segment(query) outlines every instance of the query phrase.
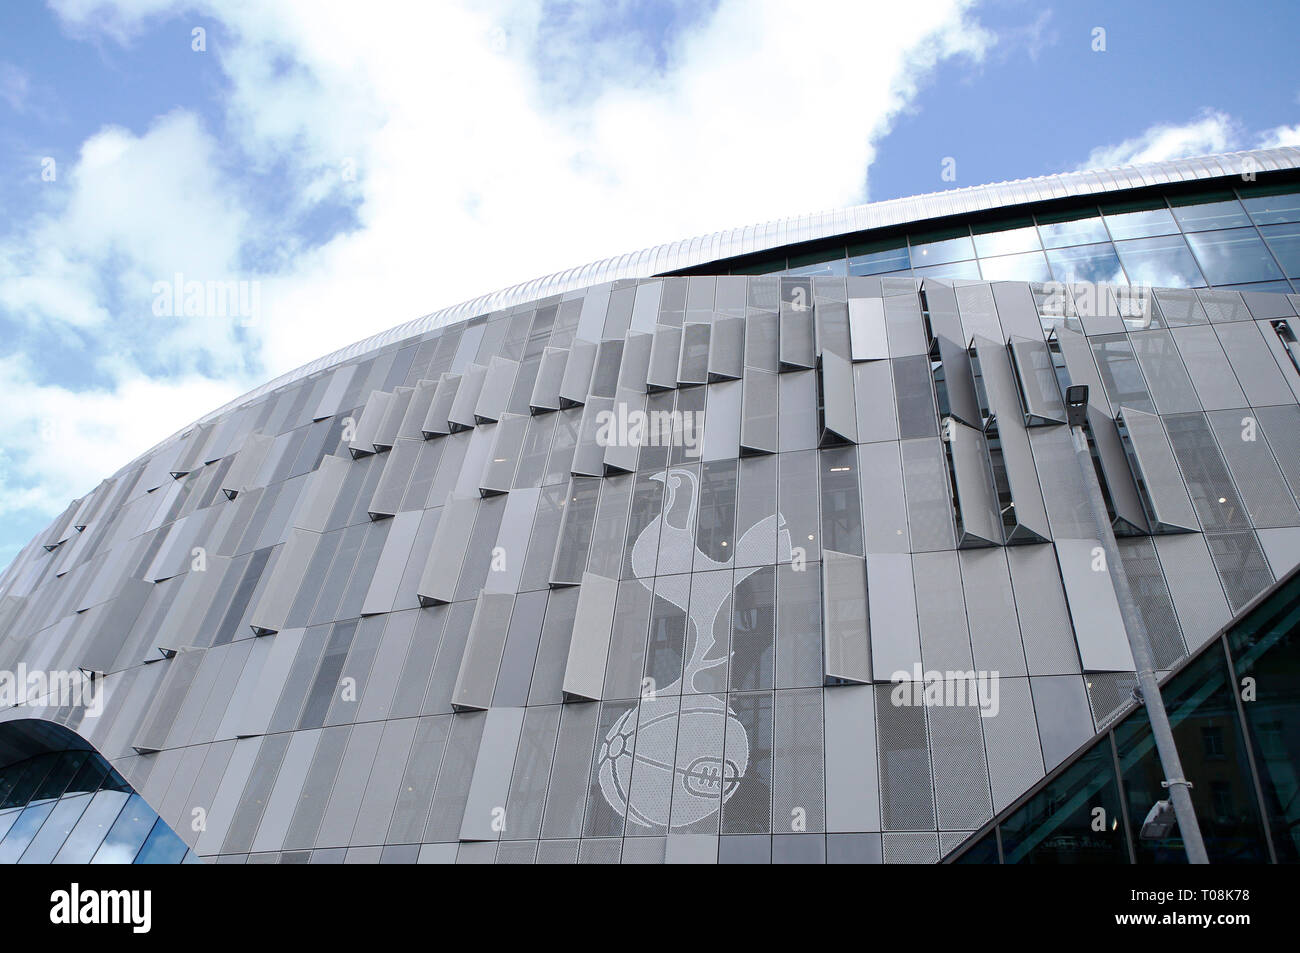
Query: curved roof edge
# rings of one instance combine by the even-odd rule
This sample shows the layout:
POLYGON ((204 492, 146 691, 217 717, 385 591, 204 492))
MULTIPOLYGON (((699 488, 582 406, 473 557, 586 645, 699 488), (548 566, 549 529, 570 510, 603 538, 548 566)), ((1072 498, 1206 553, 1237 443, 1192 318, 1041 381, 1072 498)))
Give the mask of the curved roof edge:
POLYGON ((179 433, 287 384, 374 349, 462 320, 618 279, 643 278, 787 245, 861 231, 1048 200, 1128 190, 1163 184, 1204 180, 1250 173, 1300 169, 1300 147, 1278 147, 1063 173, 949 190, 812 213, 720 231, 615 256, 527 281, 435 311, 341 348, 276 377, 198 419, 179 433))

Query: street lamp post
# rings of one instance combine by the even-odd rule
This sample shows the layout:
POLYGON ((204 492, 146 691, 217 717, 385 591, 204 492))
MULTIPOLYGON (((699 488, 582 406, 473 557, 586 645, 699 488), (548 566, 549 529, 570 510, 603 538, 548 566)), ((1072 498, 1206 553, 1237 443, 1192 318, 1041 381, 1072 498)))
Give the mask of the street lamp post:
POLYGON ((1165 779, 1162 784, 1168 789, 1190 864, 1205 864, 1209 862, 1189 791, 1191 784, 1184 776, 1172 731, 1155 674, 1153 656, 1146 628, 1133 597, 1122 562, 1098 481, 1084 428, 1087 421, 1088 388, 1085 384, 1067 387, 1066 398, 1068 419, 1077 461, 1122 617, 1135 665, 1141 698, 1146 707, 1161 766, 1165 779))

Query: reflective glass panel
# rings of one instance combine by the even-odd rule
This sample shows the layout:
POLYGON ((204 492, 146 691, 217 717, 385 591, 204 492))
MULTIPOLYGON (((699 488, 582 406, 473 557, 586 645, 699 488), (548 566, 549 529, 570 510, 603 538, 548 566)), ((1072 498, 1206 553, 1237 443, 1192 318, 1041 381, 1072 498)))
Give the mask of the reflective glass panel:
POLYGON ((1200 264, 1205 278, 1214 285, 1273 280, 1283 277, 1276 263, 1264 243, 1253 228, 1188 234, 1187 240, 1200 264))
POLYGON ((1116 251, 1132 283, 1157 287, 1179 288, 1204 286, 1205 282, 1183 238, 1177 235, 1117 242, 1116 251))

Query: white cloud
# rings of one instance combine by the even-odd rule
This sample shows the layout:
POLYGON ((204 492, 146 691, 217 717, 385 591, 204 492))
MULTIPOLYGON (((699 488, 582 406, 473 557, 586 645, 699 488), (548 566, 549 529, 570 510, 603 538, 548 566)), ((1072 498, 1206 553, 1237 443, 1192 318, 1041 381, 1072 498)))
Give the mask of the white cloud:
POLYGON ((1248 133, 1240 121, 1221 111, 1206 109, 1186 124, 1162 123, 1154 125, 1138 135, 1117 144, 1095 148, 1077 168, 1081 170, 1108 168, 1121 165, 1168 160, 1217 153, 1300 145, 1300 125, 1292 126, 1281 125, 1258 133, 1248 133))
POLYGON ((1152 126, 1139 135, 1117 144, 1094 148, 1078 169, 1101 169, 1136 163, 1160 161, 1232 150, 1241 136, 1233 119, 1224 112, 1208 110, 1186 124, 1163 123, 1152 126))
POLYGON ((37 382, 22 354, 0 358, 0 391, 6 394, 6 412, 0 419, 0 516, 27 511, 62 512, 69 502, 155 444, 159 438, 181 428, 214 407, 238 395, 238 387, 196 375, 157 381, 138 374, 121 377, 112 390, 78 390, 37 382))

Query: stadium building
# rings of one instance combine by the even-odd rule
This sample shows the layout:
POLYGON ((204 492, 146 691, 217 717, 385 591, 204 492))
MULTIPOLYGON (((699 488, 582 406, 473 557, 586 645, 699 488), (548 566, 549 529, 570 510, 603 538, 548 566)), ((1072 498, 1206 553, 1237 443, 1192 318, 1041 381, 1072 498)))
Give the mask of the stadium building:
POLYGON ((1139 837, 1144 815, 1163 794, 1111 571, 1125 574, 1148 630, 1211 861, 1294 862, 1300 849, 1300 664, 1300 507, 1300 150, 1287 148, 1059 175, 891 201, 704 236, 575 268, 431 314, 314 361, 195 421, 76 500, 0 576, 0 862, 577 863, 741 862, 1180 862, 1181 840, 1139 837), (1065 416, 1064 386, 1088 385, 1088 443, 1124 565, 1106 567, 1065 416))

